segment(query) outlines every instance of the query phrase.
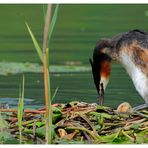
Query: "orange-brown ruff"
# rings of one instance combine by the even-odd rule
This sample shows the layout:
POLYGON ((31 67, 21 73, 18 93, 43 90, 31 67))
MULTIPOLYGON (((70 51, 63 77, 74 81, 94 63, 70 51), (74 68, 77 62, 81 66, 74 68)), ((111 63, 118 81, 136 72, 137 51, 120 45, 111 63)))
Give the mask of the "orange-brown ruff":
POLYGON ((109 61, 104 61, 101 63, 101 67, 100 71, 101 77, 106 77, 107 79, 110 75, 111 71, 111 66, 109 61))
POLYGON ((100 65, 100 76, 101 80, 100 78, 100 83, 103 83, 103 86, 104 90, 105 90, 109 81, 111 70, 111 66, 110 61, 106 60, 105 60, 101 62, 100 65))
MULTIPOLYGON (((108 56, 113 59, 119 61, 124 67, 131 78, 136 89, 145 101, 146 105, 141 105, 144 107, 148 106, 148 33, 138 30, 133 30, 128 32, 120 34, 116 36, 111 39, 105 39, 101 40, 96 44, 93 56, 93 62, 92 60, 93 65, 92 69, 94 78, 94 81, 96 85, 100 85, 101 79, 101 77, 108 77, 110 74, 110 66, 104 66, 104 64, 100 64, 104 62, 104 60, 101 60, 101 56, 108 56), (96 78, 97 73, 99 78, 100 75, 100 79, 96 79, 96 78), (99 69, 98 71, 95 69, 99 69), (96 81, 100 80, 99 81, 99 82, 96 81)), ((106 58, 107 64, 111 61, 106 58)), ((135 109, 139 109, 138 107, 135 109)))

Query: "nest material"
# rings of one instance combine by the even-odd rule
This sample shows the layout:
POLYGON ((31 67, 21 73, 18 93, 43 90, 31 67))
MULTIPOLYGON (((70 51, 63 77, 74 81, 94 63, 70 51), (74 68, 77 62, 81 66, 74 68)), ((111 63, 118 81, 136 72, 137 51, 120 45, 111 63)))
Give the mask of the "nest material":
MULTIPOLYGON (((53 139, 53 144, 61 144, 65 143, 65 144, 69 143, 74 144, 85 144, 83 143, 89 144, 107 144, 116 143, 118 144, 148 143, 148 110, 142 110, 137 112, 133 112, 121 113, 117 113, 117 111, 112 108, 98 105, 94 103, 90 104, 82 102, 73 102, 66 104, 53 104, 53 127, 52 131, 53 139)), ((23 142, 26 143, 45 143, 45 118, 44 113, 45 115, 45 108, 35 110, 24 110, 22 126, 23 126, 22 132, 23 142)), ((10 113, 7 108, 7 114, 5 109, 1 110, 1 112, 5 110, 5 119, 8 123, 10 132, 15 136, 15 138, 19 139, 19 133, 17 115, 17 111, 12 109, 10 113)))

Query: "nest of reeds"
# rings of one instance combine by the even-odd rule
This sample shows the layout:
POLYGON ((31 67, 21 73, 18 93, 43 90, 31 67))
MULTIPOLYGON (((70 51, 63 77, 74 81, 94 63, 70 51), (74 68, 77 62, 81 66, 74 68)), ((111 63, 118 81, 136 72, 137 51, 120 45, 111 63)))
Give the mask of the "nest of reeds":
MULTIPOLYGON (((52 142, 54 144, 112 144, 116 143, 117 144, 121 144, 148 143, 148 109, 144 109, 139 111, 134 112, 132 111, 124 113, 120 113, 116 110, 110 107, 100 106, 94 103, 90 104, 82 102, 73 102, 66 104, 52 104, 53 115, 52 142)), ((41 108, 37 110, 24 110, 23 114, 22 127, 22 143, 32 143, 41 144, 45 143, 45 108, 41 108)), ((1 113, 8 124, 8 128, 11 134, 14 138, 19 140, 19 132, 17 114, 17 110, 7 109, 0 109, 1 113)))

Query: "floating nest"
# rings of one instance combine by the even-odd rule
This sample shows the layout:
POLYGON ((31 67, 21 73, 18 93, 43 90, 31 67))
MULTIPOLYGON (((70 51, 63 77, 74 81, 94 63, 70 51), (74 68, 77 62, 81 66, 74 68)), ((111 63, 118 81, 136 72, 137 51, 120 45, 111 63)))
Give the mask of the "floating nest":
MULTIPOLYGON (((124 113, 109 107, 104 106, 100 106, 94 103, 90 104, 83 102, 72 102, 67 104, 52 104, 53 115, 52 138, 53 136, 52 143, 55 144, 127 144, 148 143, 148 109, 144 109, 137 112, 133 112, 129 107, 124 113)), ((22 127, 22 143, 26 143, 41 144, 45 143, 45 108, 41 108, 37 110, 24 110, 23 116, 22 127)), ((7 121, 7 127, 1 128, 4 132, 7 128, 7 132, 9 131, 13 138, 15 138, 19 143, 19 132, 17 114, 17 110, 13 109, 0 109, 1 114, 4 120, 7 121)), ((4 141, 3 139, 3 143, 7 143, 4 141)))

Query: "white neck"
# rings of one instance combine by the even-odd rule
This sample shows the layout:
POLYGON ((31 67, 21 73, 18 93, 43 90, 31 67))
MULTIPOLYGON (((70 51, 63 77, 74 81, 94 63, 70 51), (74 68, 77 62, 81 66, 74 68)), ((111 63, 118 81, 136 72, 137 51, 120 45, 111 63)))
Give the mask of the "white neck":
POLYGON ((106 88, 109 81, 109 79, 105 77, 101 77, 100 84, 103 83, 103 84, 104 92, 106 88))
POLYGON ((146 76, 141 70, 138 66, 134 65, 136 64, 134 63, 129 55, 125 53, 121 53, 123 54, 120 54, 120 61, 124 67, 131 78, 133 82, 136 89, 139 93, 144 99, 147 104, 148 102, 148 81, 146 76))

